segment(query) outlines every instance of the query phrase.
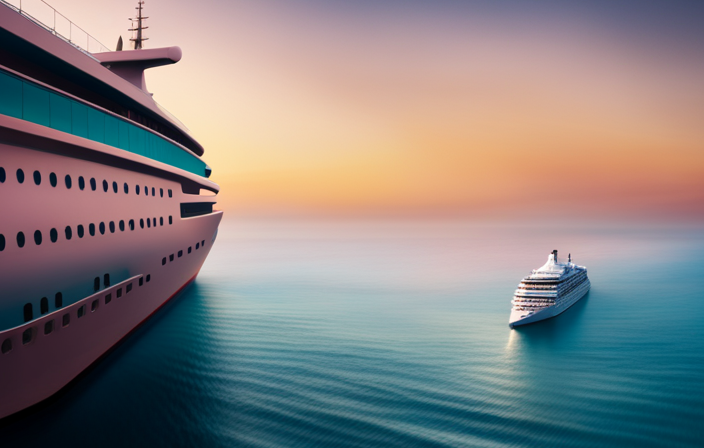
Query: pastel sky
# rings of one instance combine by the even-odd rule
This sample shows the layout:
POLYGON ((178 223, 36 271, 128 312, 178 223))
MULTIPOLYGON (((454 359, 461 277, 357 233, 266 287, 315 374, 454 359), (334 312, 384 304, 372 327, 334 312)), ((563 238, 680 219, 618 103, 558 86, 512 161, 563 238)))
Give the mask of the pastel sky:
MULTIPOLYGON (((595 219, 704 220, 704 2, 597 1, 593 2, 520 1, 484 1, 198 0, 147 0, 149 48, 178 44, 185 57, 177 66, 149 70, 146 83, 158 101, 182 120, 206 148, 205 158, 222 188, 220 207, 235 214, 261 216, 441 216, 525 218, 570 216, 595 219)), ((50 0, 51 4, 111 48, 121 33, 125 39, 136 0, 50 0)))

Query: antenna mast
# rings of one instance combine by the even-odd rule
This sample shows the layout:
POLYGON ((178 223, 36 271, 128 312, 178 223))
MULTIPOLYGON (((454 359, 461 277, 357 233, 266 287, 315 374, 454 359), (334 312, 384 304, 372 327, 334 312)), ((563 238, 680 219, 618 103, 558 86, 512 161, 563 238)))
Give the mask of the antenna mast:
POLYGON ((148 29, 148 27, 143 26, 143 20, 149 19, 147 17, 143 17, 142 12, 143 6, 145 2, 142 0, 140 0, 137 7, 138 13, 137 17, 128 19, 132 22, 133 27, 127 31, 137 32, 133 35, 136 37, 131 38, 130 41, 134 42, 134 50, 141 49, 144 41, 148 40, 148 38, 143 38, 142 31, 148 29), (136 27, 134 26, 136 21, 136 27))

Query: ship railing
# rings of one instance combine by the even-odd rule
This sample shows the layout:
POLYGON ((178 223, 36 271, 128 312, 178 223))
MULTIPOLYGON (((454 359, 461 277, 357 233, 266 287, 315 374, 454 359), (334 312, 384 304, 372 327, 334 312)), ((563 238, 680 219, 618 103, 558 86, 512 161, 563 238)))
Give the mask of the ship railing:
POLYGON ((94 59, 91 53, 109 52, 110 50, 99 41, 74 23, 43 0, 0 0, 0 3, 22 15, 44 29, 65 41, 87 55, 94 59))

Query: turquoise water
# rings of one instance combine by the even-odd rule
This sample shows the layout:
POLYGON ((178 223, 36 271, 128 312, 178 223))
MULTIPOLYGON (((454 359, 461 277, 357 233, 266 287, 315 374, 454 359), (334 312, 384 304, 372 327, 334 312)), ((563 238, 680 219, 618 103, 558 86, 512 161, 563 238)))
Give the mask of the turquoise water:
POLYGON ((60 397, 27 416, 0 426, 0 446, 47 446, 62 442, 77 446, 226 446, 261 447, 327 446, 354 447, 471 446, 701 446, 704 435, 704 330, 701 323, 704 312, 704 231, 690 229, 556 226, 552 228, 475 225, 470 223, 374 222, 224 222, 212 253, 196 282, 60 397), (584 299, 558 318, 512 331, 507 326, 512 292, 523 275, 544 263, 553 248, 587 266, 593 289, 584 299))

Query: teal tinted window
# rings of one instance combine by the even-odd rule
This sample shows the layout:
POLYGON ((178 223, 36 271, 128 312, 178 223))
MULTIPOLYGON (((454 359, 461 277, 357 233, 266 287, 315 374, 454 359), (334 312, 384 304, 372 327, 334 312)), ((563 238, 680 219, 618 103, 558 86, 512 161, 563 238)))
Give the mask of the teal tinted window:
POLYGON ((113 116, 105 115, 105 138, 104 142, 108 145, 115 147, 119 147, 119 120, 113 116))
POLYGON ((50 126, 53 128, 64 132, 71 133, 72 129, 71 116, 71 100, 56 94, 52 93, 50 95, 50 126))
POLYGON ((89 108, 88 111, 88 137, 89 139, 103 143, 105 142, 105 118, 106 114, 95 109, 89 108))
POLYGON ((0 100, 0 114, 2 114, 18 118, 22 118, 22 81, 0 72, 0 100))
POLYGON ((119 130, 119 143, 118 147, 125 150, 130 150, 129 137, 129 130, 131 126, 126 122, 120 119, 118 128, 119 130))
POLYGON ((73 134, 81 137, 88 138, 88 107, 80 103, 71 100, 72 118, 72 132, 73 134))
POLYGON ((49 92, 43 89, 34 86, 28 83, 23 83, 23 119, 45 126, 50 126, 50 103, 49 92))

